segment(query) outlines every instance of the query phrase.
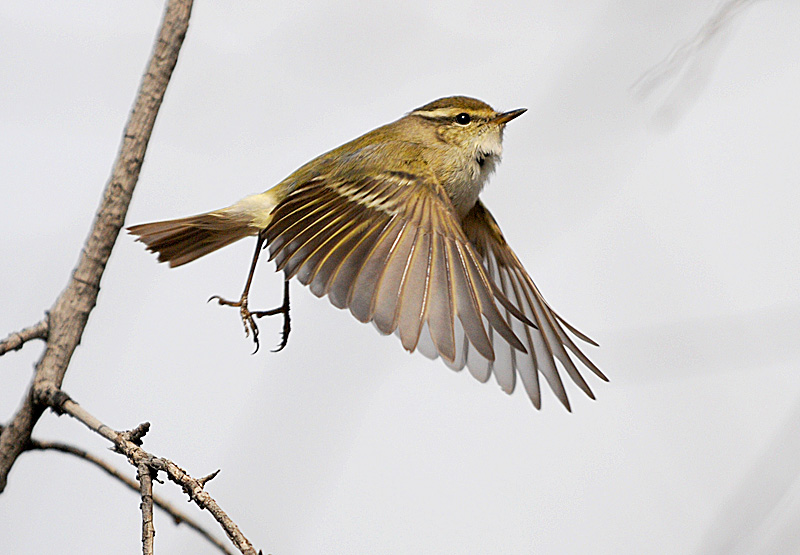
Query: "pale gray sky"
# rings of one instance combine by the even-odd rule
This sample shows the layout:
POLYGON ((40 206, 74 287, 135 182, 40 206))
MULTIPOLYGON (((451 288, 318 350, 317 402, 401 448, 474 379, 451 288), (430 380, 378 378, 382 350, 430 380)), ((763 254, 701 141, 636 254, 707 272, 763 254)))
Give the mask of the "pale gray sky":
MULTIPOLYGON (((635 80, 699 30, 718 5, 714 0, 491 3, 463 0, 369 5, 359 1, 197 3, 183 51, 160 114, 128 217, 129 224, 211 210, 267 188, 310 158, 439 96, 467 93, 502 109, 529 108, 506 132, 504 161, 482 197, 554 309, 602 344, 589 353, 612 380, 588 379, 598 398, 594 403, 568 384, 574 413, 567 413, 548 390, 538 413, 521 390, 507 398, 493 382, 484 385, 415 354, 293 283, 293 333, 283 353, 267 352, 279 339, 280 321, 262 322, 262 351, 253 357, 235 311, 204 303, 213 293, 235 298, 243 285, 254 243, 245 241, 180 269, 168 270, 128 236, 120 236, 102 283, 102 291, 64 385, 66 392, 111 426, 128 429, 147 419, 154 425, 144 445, 200 476, 222 468, 208 489, 264 553, 774 553, 800 550, 800 446, 795 439, 800 417, 800 225, 800 4, 761 0, 740 13, 708 57, 671 121, 656 118, 670 87, 641 103, 630 92, 635 80)), ((100 199, 164 6, 154 2, 1 3, 0 7, 0 248, 0 335, 36 322, 65 285, 100 199)), ((51 453, 31 453, 20 458, 0 499, 0 539, 8 553, 139 553, 137 497, 84 463, 51 453)), ((0 421, 7 421, 21 400, 41 347, 33 344, 0 359, 0 421)), ((125 465, 74 420, 46 415, 35 436, 71 441, 125 465)), ((158 514, 156 547, 162 553, 214 553, 202 540, 158 514)), ((279 304, 282 279, 263 263, 254 286, 254 308, 279 304)), ((179 501, 182 494, 169 484, 158 490, 179 501)))

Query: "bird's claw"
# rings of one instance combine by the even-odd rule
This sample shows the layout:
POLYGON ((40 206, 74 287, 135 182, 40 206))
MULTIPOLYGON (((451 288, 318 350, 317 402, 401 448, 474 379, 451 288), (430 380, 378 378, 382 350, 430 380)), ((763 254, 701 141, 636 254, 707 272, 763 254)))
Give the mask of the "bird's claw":
POLYGON ((260 317, 258 312, 251 312, 249 309, 247 296, 243 296, 239 301, 232 301, 221 298, 218 294, 209 298, 207 302, 210 302, 215 299, 219 305, 235 307, 239 308, 240 313, 246 337, 252 336, 255 345, 255 349, 252 354, 258 352, 260 345, 258 337, 259 335, 259 330, 253 316, 260 317))
POLYGON ((289 334, 291 330, 291 321, 289 309, 287 305, 283 305, 276 309, 265 311, 251 312, 252 316, 259 318, 266 316, 270 316, 283 313, 284 317, 283 327, 281 333, 281 340, 279 345, 270 352, 278 352, 284 349, 288 342, 289 334))
POLYGON ((278 347, 271 352, 276 352, 280 351, 287 345, 289 333, 291 329, 289 311, 288 295, 284 300, 284 304, 276 309, 261 311, 251 311, 248 306, 248 299, 246 295, 237 301, 230 301, 222 298, 218 295, 214 295, 208 299, 207 303, 216 300, 219 305, 226 306, 238 307, 239 309, 246 337, 252 336, 255 345, 255 349, 252 354, 257 353, 260 347, 259 336, 259 329, 254 319, 279 314, 284 314, 284 321, 280 343, 278 347))

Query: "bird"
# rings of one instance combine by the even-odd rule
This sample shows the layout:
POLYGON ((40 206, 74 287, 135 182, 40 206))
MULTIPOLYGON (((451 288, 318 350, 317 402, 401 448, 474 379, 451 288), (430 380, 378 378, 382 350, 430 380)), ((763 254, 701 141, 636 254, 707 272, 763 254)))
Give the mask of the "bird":
POLYGON ((397 334, 405 350, 440 359, 453 370, 467 369, 478 380, 485 383, 493 374, 502 391, 512 394, 519 378, 534 408, 541 409, 540 373, 564 408, 572 410, 557 364, 590 399, 596 398, 576 365, 577 361, 605 382, 609 380, 578 346, 574 338, 593 346, 599 345, 562 318, 548 305, 479 196, 501 158, 504 126, 527 110, 496 111, 483 101, 465 96, 450 96, 430 102, 306 163, 272 188, 247 197, 227 207, 194 216, 131 226, 128 231, 171 267, 178 267, 244 238, 254 236, 258 239, 245 286, 238 302, 212 297, 220 304, 239 308, 246 335, 251 334, 258 350, 258 328, 254 318, 283 313, 284 325, 280 349, 285 347, 289 332, 289 281, 294 277, 319 297, 327 296, 335 307, 349 310, 359 322, 372 322, 382 335, 397 334), (269 258, 284 275, 284 301, 280 308, 251 312, 247 300, 261 249, 269 248, 269 258))

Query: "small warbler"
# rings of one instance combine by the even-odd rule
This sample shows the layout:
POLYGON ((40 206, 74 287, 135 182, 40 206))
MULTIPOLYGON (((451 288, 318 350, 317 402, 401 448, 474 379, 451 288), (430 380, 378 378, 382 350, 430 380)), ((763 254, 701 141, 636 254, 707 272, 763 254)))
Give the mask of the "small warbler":
POLYGON ((284 314, 283 348, 289 333, 288 282, 294 276, 319 297, 326 295, 337 308, 348 308, 360 322, 372 322, 381 333, 398 335, 405 350, 418 350, 430 358, 441 357, 448 366, 459 371, 466 365, 473 376, 484 383, 492 373, 505 393, 514 391, 517 373, 536 409, 541 407, 540 372, 568 411, 571 407, 555 361, 588 396, 595 397, 573 361, 571 355, 604 381, 608 379, 581 351, 566 331, 593 345, 597 345, 551 309, 504 238, 494 218, 477 197, 501 158, 504 126, 526 109, 498 112, 482 101, 461 96, 438 99, 312 160, 264 193, 249 196, 226 208, 185 218, 131 226, 129 231, 172 267, 185 264, 245 237, 257 236, 256 248, 242 297, 236 302, 214 297, 220 304, 238 307, 246 330, 258 345, 258 329, 254 318, 274 314, 284 314), (265 244, 285 279, 283 306, 269 311, 250 311, 248 295, 259 254, 265 244))

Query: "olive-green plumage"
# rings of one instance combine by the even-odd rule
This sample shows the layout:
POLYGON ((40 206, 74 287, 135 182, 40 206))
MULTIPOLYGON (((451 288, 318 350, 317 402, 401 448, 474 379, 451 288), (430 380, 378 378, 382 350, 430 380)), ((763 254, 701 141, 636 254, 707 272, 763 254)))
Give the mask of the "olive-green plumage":
MULTIPOLYGON (((419 350, 431 358, 439 356, 453 369, 467 368, 481 382, 494 374, 503 391, 512 392, 518 375, 537 409, 541 403, 538 373, 542 374, 558 398, 569 409, 568 398, 555 363, 557 359, 574 383, 594 398, 568 351, 599 377, 607 379, 576 345, 565 330, 590 343, 595 343, 569 325, 548 306, 478 196, 502 155, 502 135, 505 124, 525 110, 500 113, 481 101, 466 97, 450 97, 436 100, 308 162, 268 191, 248 197, 229 207, 197 216, 134 226, 128 229, 172 267, 184 264, 246 236, 256 235, 269 246, 270 255, 287 279, 296 277, 317 296, 327 295, 335 306, 348 309, 361 322, 373 322, 382 334, 397 333, 407 351, 419 350)), ((258 333, 246 304, 250 278, 239 302, 220 301, 240 308, 246 328, 258 333)))

